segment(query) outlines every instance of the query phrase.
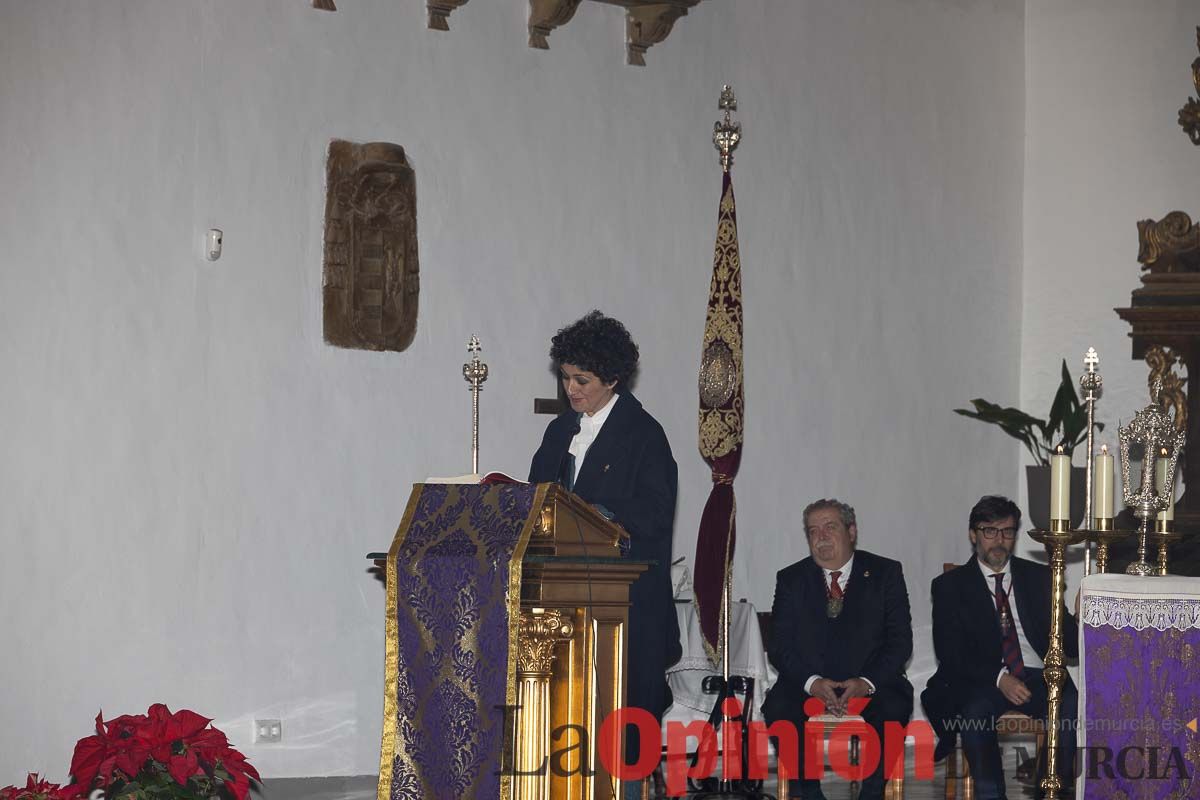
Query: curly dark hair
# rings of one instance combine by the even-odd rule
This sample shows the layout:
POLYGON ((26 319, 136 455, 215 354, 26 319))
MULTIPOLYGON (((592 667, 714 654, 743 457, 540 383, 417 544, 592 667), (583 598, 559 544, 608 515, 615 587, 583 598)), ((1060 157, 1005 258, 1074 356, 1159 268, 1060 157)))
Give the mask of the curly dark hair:
POLYGON ((637 369, 639 350, 626 328, 620 321, 606 316, 598 310, 594 310, 570 325, 559 330, 551 340, 550 357, 557 366, 568 364, 592 373, 605 383, 615 382, 624 385, 637 369))

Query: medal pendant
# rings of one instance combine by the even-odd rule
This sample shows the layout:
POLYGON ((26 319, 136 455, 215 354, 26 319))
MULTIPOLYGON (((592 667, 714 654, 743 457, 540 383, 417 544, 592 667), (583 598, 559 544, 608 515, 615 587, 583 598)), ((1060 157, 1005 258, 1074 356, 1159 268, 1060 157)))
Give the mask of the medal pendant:
POLYGON ((827 617, 831 619, 837 618, 841 613, 843 606, 843 598, 837 597, 827 597, 827 617))

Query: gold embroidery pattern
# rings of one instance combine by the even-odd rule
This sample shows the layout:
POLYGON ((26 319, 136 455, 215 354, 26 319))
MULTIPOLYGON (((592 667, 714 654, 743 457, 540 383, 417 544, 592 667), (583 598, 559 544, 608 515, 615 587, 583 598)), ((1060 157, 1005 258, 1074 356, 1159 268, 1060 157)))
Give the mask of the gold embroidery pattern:
POLYGON ((721 202, 704 336, 704 345, 699 381, 701 404, 699 415, 699 439, 701 455, 707 460, 719 459, 740 447, 743 441, 743 390, 742 302, 740 260, 737 236, 735 203, 731 182, 727 181, 721 202))

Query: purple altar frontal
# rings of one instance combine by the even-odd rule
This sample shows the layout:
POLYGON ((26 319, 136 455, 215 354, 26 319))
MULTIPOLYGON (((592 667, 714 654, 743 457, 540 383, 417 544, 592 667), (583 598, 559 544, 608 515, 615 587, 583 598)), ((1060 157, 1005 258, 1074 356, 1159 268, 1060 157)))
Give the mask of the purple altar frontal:
POLYGON ((1081 583, 1079 776, 1076 787, 1079 800, 1181 800, 1200 797, 1200 733, 1196 732, 1200 703, 1200 578, 1138 577, 1119 574, 1099 574, 1087 577, 1081 583))
POLYGON ((507 800, 511 793, 511 778, 503 771, 507 718, 504 709, 515 706, 515 673, 522 559, 546 488, 532 485, 496 485, 419 484, 415 487, 388 554, 384 720, 377 800, 507 800))

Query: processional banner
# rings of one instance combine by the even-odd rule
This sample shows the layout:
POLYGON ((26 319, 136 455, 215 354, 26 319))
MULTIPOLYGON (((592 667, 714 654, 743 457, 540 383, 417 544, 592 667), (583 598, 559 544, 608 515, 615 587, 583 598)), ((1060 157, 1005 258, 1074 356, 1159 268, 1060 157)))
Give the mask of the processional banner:
POLYGON ((728 586, 736 539, 736 504, 733 485, 740 463, 743 445, 743 414, 744 410, 741 269, 737 233, 736 207, 730 171, 724 170, 699 382, 699 450, 710 469, 713 485, 702 514, 698 536, 693 584, 695 601, 699 611, 701 628, 707 647, 715 656, 725 648, 720 620, 722 588, 728 586))
POLYGON ((1081 587, 1081 669, 1078 798, 1084 800, 1177 800, 1200 797, 1200 735, 1195 731, 1200 713, 1200 578, 1144 577, 1100 573, 1083 579, 1081 587))
POLYGON ((512 780, 504 771, 507 708, 516 706, 516 662, 520 608, 521 562, 534 525, 533 508, 540 508, 538 485, 416 485, 388 554, 384 721, 377 800, 509 800, 512 780))

